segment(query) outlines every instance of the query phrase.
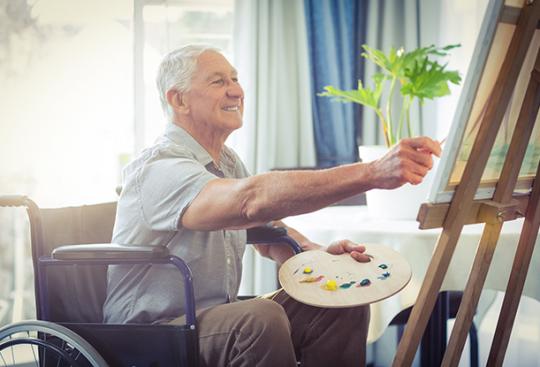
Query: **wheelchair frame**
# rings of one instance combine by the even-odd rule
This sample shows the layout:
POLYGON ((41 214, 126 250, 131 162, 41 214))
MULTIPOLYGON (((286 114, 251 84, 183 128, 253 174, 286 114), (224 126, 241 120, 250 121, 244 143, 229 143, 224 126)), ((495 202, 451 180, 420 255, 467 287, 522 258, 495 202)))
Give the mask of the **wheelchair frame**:
MULTIPOLYGON (((153 264, 172 264, 179 270, 184 280, 184 289, 186 325, 182 326, 164 325, 151 325, 129 324, 124 325, 85 323, 60 323, 59 330, 54 336, 61 339, 62 331, 70 330, 68 337, 74 340, 74 335, 82 340, 78 347, 89 349, 93 342, 99 343, 100 338, 95 336, 112 329, 116 331, 134 327, 159 329, 160 327, 173 328, 186 335, 182 341, 186 344, 185 349, 187 355, 183 356, 180 365, 197 366, 199 357, 199 349, 192 274, 188 266, 181 258, 169 254, 168 249, 162 246, 129 246, 109 243, 105 244, 94 244, 66 245, 55 248, 50 256, 44 253, 43 230, 40 209, 35 202, 25 196, 17 195, 0 196, 0 207, 26 207, 30 223, 31 243, 34 273, 37 320, 49 320, 47 272, 50 267, 73 265, 153 264), (84 339, 88 339, 91 343, 87 343, 84 339)), ((265 227, 259 227, 248 230, 248 244, 269 244, 284 243, 291 247, 296 254, 303 250, 295 240, 288 236, 285 228, 265 227)), ((18 331, 23 325, 10 325, 0 330, 6 334, 8 329, 16 326, 18 331)), ((9 344, 0 340, 0 351, 9 344)), ((98 352, 106 357, 109 353, 97 348, 98 352)), ((40 344, 33 339, 29 344, 40 344)), ((40 334, 37 339, 42 338, 43 332, 38 330, 40 334)), ((97 366, 102 367, 103 362, 99 362, 97 366)), ((56 324, 48 323, 49 327, 56 324)), ((179 335, 175 333, 170 335, 179 335)))

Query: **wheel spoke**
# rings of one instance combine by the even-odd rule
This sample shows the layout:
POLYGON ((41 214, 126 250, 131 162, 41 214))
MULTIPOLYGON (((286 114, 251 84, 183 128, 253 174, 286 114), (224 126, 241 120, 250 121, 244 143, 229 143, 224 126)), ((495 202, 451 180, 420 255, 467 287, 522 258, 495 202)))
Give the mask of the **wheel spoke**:
MULTIPOLYGON (((66 343, 63 339, 62 342, 61 349, 64 350, 65 350, 65 347, 66 343)), ((60 365, 61 360, 59 359, 57 362, 56 367, 59 367, 60 365)))
POLYGON ((3 363, 3 365, 7 367, 8 366, 3 356, 3 352, 1 350, 0 353, 0 357, 3 363))
POLYGON ((76 350, 77 354, 76 352, 76 357, 74 357, 72 356, 74 360, 79 360, 77 359, 81 356, 81 352, 78 350, 76 350))
MULTIPOLYGON (((36 354, 34 348, 35 347, 34 345, 30 345, 30 346, 34 360, 35 363, 37 367, 39 367, 38 358, 37 359, 36 354)), ((27 331, 27 335, 29 339, 30 337, 30 331, 27 331)), ((44 365, 43 367, 45 367, 44 365)))
MULTIPOLYGON (((59 358, 56 364, 56 367, 59 367, 60 365, 61 359, 59 358)), ((62 348, 63 350, 63 347, 62 348)))
MULTIPOLYGON (((36 366, 39 367, 39 361, 37 357, 36 358, 36 353, 34 349, 34 348, 38 348, 36 347, 38 346, 32 345, 30 347, 32 350, 32 354, 34 357, 34 362, 36 362, 36 366)), ((46 367, 44 363, 43 366, 44 367, 46 367)))
MULTIPOLYGON (((10 348, 12 357, 12 362, 15 363, 15 360, 13 348, 10 348)), ((13 339, 12 335, 10 335, 9 338, 11 340, 13 339)))

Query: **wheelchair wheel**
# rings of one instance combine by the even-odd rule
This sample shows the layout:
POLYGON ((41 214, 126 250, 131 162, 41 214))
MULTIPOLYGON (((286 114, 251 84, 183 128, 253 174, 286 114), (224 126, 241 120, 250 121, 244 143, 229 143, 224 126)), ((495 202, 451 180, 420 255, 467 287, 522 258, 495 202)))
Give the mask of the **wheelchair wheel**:
POLYGON ((96 367, 107 367, 107 363, 91 345, 78 335, 66 327, 50 322, 34 320, 36 321, 25 321, 12 324, 0 329, 0 367, 7 366, 29 366, 96 367))

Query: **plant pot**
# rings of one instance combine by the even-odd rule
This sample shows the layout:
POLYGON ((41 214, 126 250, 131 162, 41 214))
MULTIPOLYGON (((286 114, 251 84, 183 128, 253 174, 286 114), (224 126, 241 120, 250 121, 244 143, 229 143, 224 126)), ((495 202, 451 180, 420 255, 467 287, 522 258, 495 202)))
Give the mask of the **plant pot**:
MULTIPOLYGON (((369 215, 373 218, 383 219, 415 220, 421 204, 426 201, 431 185, 432 178, 434 170, 432 169, 426 176, 421 184, 417 185, 406 184, 397 189, 389 190, 374 189, 366 192, 366 197, 369 215)), ((369 162, 377 159, 383 156, 389 149, 385 146, 359 146, 360 159, 364 162, 369 162)))

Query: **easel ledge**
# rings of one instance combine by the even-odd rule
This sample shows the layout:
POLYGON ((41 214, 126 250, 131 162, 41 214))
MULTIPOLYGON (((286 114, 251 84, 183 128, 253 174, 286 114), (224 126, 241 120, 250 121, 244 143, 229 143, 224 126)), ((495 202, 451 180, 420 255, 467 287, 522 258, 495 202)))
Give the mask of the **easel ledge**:
MULTIPOLYGON (((505 205, 489 200, 482 200, 474 201, 470 210, 466 215, 465 221, 465 225, 472 224, 487 223, 491 223, 495 221, 507 221, 517 219, 523 217, 529 202, 530 194, 514 194, 510 203, 505 205)), ((450 207, 450 203, 423 203, 420 208, 417 218, 420 229, 427 229, 442 228, 447 214, 450 207)))

